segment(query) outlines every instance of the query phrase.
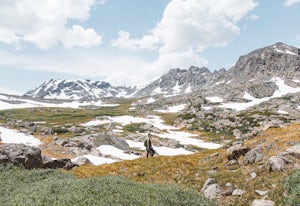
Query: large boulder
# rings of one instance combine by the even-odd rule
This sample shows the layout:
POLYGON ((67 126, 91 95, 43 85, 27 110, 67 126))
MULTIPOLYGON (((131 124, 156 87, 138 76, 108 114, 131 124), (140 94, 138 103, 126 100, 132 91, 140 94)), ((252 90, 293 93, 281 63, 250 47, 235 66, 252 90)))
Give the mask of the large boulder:
POLYGON ((13 164, 17 166, 24 166, 26 169, 41 168, 43 167, 43 161, 41 155, 41 151, 39 148, 22 144, 2 144, 4 145, 0 145, 0 163, 8 163, 13 164))
POLYGON ((96 148, 102 145, 111 145, 122 150, 130 150, 130 148, 126 141, 122 139, 118 138, 113 135, 113 133, 108 132, 106 133, 100 133, 93 135, 93 142, 96 148))
POLYGON ((226 150, 226 156, 228 160, 233 160, 233 159, 237 160, 240 156, 245 155, 250 149, 247 147, 242 146, 242 144, 237 144, 232 146, 226 150))
POLYGON ((44 162, 44 168, 53 169, 58 169, 62 168, 68 170, 72 169, 75 165, 72 163, 70 159, 64 158, 62 159, 50 159, 44 162))
POLYGON ((246 153, 244 159, 244 163, 245 165, 250 164, 252 164, 259 161, 263 159, 262 148, 261 144, 260 146, 259 144, 257 147, 251 150, 246 153))

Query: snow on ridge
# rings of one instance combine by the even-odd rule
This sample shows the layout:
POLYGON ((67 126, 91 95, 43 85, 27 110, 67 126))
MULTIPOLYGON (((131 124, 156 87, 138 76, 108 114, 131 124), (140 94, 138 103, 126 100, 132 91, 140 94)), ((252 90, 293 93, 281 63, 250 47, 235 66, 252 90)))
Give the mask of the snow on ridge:
POLYGON ((192 88, 190 82, 188 86, 185 90, 184 93, 187 94, 191 93, 192 92, 192 88))
POLYGON ((210 96, 212 97, 206 97, 207 100, 213 103, 218 103, 223 102, 223 99, 219 97, 215 96, 210 96))
POLYGON ((300 80, 296 79, 291 80, 295 82, 297 83, 300 83, 300 80))
POLYGON ((281 53, 292 55, 296 55, 294 56, 299 55, 289 50, 290 48, 286 46, 285 45, 285 49, 283 50, 282 50, 278 48, 276 47, 278 46, 275 46, 273 47, 276 52, 281 53))
POLYGON ((180 93, 181 89, 181 85, 180 87, 177 80, 175 87, 174 85, 173 89, 173 93, 180 93))
POLYGON ((147 100, 146 104, 150 104, 155 102, 157 100, 152 97, 148 99, 147 100))

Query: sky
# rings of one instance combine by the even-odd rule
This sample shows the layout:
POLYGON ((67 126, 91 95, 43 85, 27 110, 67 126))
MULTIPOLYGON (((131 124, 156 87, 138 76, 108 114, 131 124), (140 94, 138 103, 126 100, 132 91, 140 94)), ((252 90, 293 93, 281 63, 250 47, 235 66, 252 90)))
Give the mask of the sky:
POLYGON ((137 85, 147 83, 174 68, 187 69, 191 66, 206 67, 212 71, 223 68, 228 69, 233 66, 240 56, 259 48, 282 42, 296 47, 300 47, 300 0, 152 0, 44 0, 0 0, 0 93, 22 94, 38 86, 43 82, 52 79, 85 79, 107 81, 114 85, 137 85))

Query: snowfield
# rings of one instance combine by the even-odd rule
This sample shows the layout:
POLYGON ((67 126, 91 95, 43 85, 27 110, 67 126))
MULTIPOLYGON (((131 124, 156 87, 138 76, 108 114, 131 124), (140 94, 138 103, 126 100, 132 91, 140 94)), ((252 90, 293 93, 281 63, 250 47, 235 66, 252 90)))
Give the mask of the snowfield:
POLYGON ((26 144, 32 146, 38 147, 41 143, 41 141, 31 135, 26 135, 28 134, 21 133, 15 130, 8 129, 0 126, 0 130, 1 142, 4 143, 9 143, 26 144))
POLYGON ((155 110, 155 111, 163 113, 177 113, 185 109, 187 105, 185 104, 180 104, 182 105, 178 105, 169 107, 168 108, 167 110, 155 110))

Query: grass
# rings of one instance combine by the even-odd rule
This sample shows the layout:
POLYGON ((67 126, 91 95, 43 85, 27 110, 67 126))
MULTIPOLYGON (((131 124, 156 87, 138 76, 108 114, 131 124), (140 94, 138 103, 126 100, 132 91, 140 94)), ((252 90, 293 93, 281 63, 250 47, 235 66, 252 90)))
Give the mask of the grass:
POLYGON ((216 205, 214 202, 205 198, 197 192, 181 188, 175 185, 149 184, 145 184, 129 181, 121 177, 106 177, 96 178, 78 179, 68 173, 52 170, 26 170, 11 166, 2 166, 0 168, 0 203, 7 206, 14 205, 30 206, 33 205, 70 205, 74 206, 79 205, 107 205, 111 206, 118 205, 160 205, 164 206, 189 205, 201 205, 205 206, 216 205))

